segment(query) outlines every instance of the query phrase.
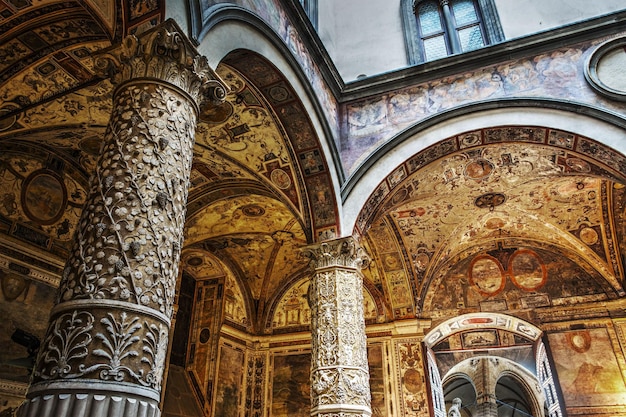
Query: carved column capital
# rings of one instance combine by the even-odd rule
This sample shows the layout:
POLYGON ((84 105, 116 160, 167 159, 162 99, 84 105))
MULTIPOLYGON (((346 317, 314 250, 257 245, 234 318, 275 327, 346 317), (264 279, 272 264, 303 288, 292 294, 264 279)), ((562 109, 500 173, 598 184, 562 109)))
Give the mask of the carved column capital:
POLYGON ((205 105, 215 105, 223 102, 229 89, 216 73, 210 68, 206 57, 200 55, 190 41, 174 21, 170 19, 162 24, 137 36, 131 35, 125 38, 121 44, 102 51, 96 59, 96 70, 102 76, 110 79, 114 85, 119 86, 127 82, 148 79, 167 83, 178 88, 190 96, 197 109, 205 105))
POLYGON ((370 258, 362 247, 361 248, 352 236, 329 241, 326 241, 318 244, 310 245, 302 249, 304 255, 310 259, 310 264, 312 268, 317 269, 332 267, 345 267, 357 269, 365 268, 369 264, 370 258))

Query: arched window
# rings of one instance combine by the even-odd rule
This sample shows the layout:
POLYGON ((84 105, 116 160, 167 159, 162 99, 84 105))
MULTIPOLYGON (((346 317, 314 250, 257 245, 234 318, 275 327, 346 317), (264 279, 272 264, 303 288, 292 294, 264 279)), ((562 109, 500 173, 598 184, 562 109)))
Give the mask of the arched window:
POLYGON ((545 395, 546 399, 547 416, 552 417, 563 417, 559 400, 559 396, 557 392, 557 388, 545 346, 542 340, 537 350, 537 356, 538 378, 545 395))
POLYGON ((433 60, 456 54, 470 51, 505 40, 493 0, 403 0, 403 17, 407 49, 410 65, 433 60))
POLYGON ((446 411, 441 378, 436 363, 435 359, 431 350, 427 348, 427 363, 429 378, 429 382, 431 393, 431 397, 433 409, 433 417, 446 417, 446 411))

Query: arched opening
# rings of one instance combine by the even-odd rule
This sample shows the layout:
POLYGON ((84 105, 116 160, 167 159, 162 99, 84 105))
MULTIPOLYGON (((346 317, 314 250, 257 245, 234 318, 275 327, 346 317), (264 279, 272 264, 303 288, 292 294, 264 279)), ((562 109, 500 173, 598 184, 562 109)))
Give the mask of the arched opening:
POLYGON ((459 410, 461 417, 470 417, 475 415, 476 411, 476 401, 477 399, 475 386, 469 377, 465 375, 457 375, 447 378, 447 381, 443 387, 446 409, 449 411, 456 401, 460 404, 459 410))
MULTIPOLYGON (((451 408, 456 408, 462 416, 496 415, 510 417, 520 417, 526 414, 535 417, 547 417, 546 393, 541 374, 541 367, 551 366, 542 346, 541 331, 532 324, 513 317, 494 313, 474 313, 460 316, 446 321, 437 326, 426 335, 424 343, 430 359, 428 370, 430 380, 437 380, 441 374, 442 385, 431 384, 430 388, 436 405, 436 396, 442 396, 445 402, 445 413, 449 412, 451 408), (544 352, 540 356, 543 363, 538 363, 537 351, 544 352)), ((558 398, 553 398, 556 402, 555 409, 559 407, 558 398)))
POLYGON ((534 412, 532 404, 529 397, 529 394, 526 390, 520 383, 518 379, 509 375, 505 375, 498 380, 495 389, 495 394, 498 412, 497 413, 498 417, 529 417, 527 416, 539 417, 534 412))

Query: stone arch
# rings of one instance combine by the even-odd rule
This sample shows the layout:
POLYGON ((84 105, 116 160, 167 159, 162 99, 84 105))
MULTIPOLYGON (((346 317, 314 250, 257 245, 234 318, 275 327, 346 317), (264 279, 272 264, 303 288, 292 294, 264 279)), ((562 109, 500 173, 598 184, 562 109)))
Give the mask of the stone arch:
POLYGON ((391 175, 406 162, 408 155, 425 155, 429 150, 462 133, 481 129, 508 126, 541 126, 549 129, 567 132, 590 139, 609 151, 622 155, 626 154, 626 148, 622 139, 626 124, 624 120, 614 115, 595 109, 568 106, 562 103, 557 106, 553 103, 540 100, 509 101, 505 100, 477 104, 443 112, 405 130, 378 147, 350 176, 342 188, 342 198, 344 202, 343 217, 344 229, 357 233, 362 227, 358 221, 364 212, 376 206, 377 193, 388 194, 384 187, 391 175))
POLYGON ((471 313, 449 319, 439 324, 429 331, 424 340, 427 347, 431 348, 445 338, 451 335, 465 330, 485 328, 490 328, 499 329, 517 334, 534 341, 538 341, 542 334, 541 329, 526 321, 515 317, 499 313, 471 313))
MULTIPOLYGON (((464 378, 469 381, 475 389, 476 397, 476 404, 464 403, 464 407, 480 409, 480 405, 494 401, 496 405, 504 405, 496 396, 498 384, 505 380, 517 394, 526 398, 533 416, 543 416, 544 405, 545 399, 536 376, 520 365, 506 358, 491 356, 476 356, 465 360, 454 366, 443 378, 444 394, 452 381, 459 378, 464 378)), ((447 401, 449 395, 445 395, 447 401)))
POLYGON ((522 393, 526 394, 533 416, 543 416, 544 414, 545 396, 539 384, 537 377, 526 370, 526 369, 511 361, 505 361, 506 368, 501 370, 496 383, 496 390, 501 381, 506 379, 510 379, 520 386, 522 393))

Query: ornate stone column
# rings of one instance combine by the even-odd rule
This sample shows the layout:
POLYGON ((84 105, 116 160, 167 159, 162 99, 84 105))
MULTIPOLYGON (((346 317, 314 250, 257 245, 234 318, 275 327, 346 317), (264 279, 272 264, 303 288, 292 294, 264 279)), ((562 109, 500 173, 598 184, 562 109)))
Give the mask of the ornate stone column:
POLYGON ((305 249, 305 255, 310 258, 314 271, 309 288, 309 302, 311 310, 312 350, 311 381, 311 399, 312 403, 311 416, 328 417, 371 416, 371 399, 366 344, 361 268, 368 262, 368 258, 351 236, 349 237, 310 246, 305 249))
POLYGON ((159 404, 182 240, 196 121, 200 104, 223 99, 227 90, 172 20, 137 37, 127 37, 121 46, 105 51, 96 64, 115 84, 112 115, 104 137, 101 154, 77 231, 73 248, 63 273, 55 306, 52 310, 47 334, 42 343, 27 398, 18 415, 23 417, 108 416, 160 416, 159 404))

